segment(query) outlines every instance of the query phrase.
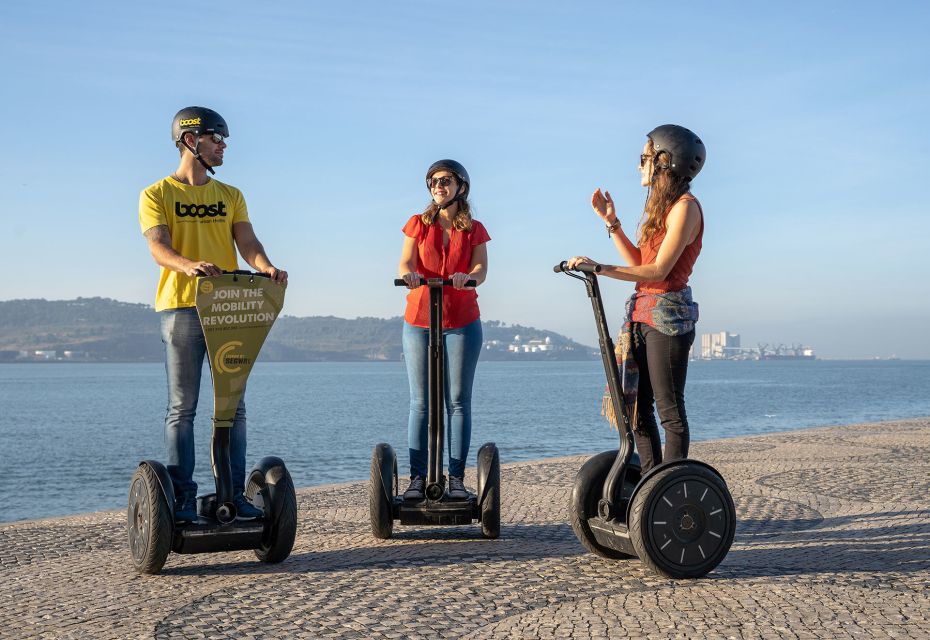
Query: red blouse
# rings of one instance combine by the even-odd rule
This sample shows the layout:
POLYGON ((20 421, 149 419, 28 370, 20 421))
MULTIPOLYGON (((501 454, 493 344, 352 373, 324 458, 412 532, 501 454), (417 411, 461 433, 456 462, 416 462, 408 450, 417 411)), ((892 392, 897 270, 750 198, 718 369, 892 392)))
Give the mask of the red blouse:
MULTIPOLYGON (((701 220, 698 234, 695 240, 684 248, 682 253, 665 280, 654 282, 641 282, 636 285, 636 293, 647 294, 658 294, 681 290, 688 286, 688 282, 695 263, 701 251, 704 226, 703 211, 699 202, 692 194, 686 193, 679 200, 690 200, 695 202, 701 215, 701 220)), ((667 234, 664 230, 640 246, 641 256, 641 264, 645 265, 654 263, 657 257, 658 252, 667 234)), ((655 304, 655 300, 649 295, 637 297, 632 317, 633 321, 644 322, 651 325, 651 311, 655 304)))
MULTIPOLYGON (((417 240, 417 271, 427 278, 449 278, 456 272, 469 273, 471 266, 473 247, 490 241, 490 236, 480 222, 473 220, 471 231, 459 231, 454 228, 450 230, 450 238, 448 248, 443 245, 443 231, 440 224, 424 225, 419 214, 411 217, 403 228, 403 234, 417 240)), ((461 328, 480 318, 476 289, 457 290, 448 285, 443 292, 443 329, 461 328)), ((409 291, 404 319, 413 326, 429 327, 429 296, 428 287, 422 286, 409 291)))

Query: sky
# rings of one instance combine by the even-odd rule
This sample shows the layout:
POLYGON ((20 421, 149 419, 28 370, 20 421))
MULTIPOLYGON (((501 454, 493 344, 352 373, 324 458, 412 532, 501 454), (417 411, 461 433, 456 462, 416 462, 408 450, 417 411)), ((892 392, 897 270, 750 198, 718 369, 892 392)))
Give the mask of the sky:
MULTIPOLYGON (((7 1, 0 8, 0 56, 4 61, 1 173, 4 275, 0 280, 0 299, 102 297, 153 304, 158 272, 138 227, 138 194, 178 165, 169 127, 175 111, 191 104, 213 107, 229 122, 231 138, 217 178, 243 190, 255 230, 273 262, 290 273, 285 314, 390 317, 403 314, 403 292, 393 288, 405 222, 429 202, 423 174, 432 161, 448 157, 462 161, 472 177, 471 204, 490 234, 488 280, 479 290, 482 318, 555 330, 591 346, 597 343, 590 306, 581 283, 551 271, 553 264, 581 254, 608 264, 622 264, 589 202, 595 187, 610 189, 626 231, 634 233, 646 199, 636 167, 646 133, 661 123, 682 124, 701 135, 709 156, 693 187, 706 215, 704 246, 690 283, 702 312, 697 332, 739 332, 744 346, 781 343, 810 345, 821 358, 930 358, 930 292, 926 248, 930 234, 930 199, 923 195, 930 158, 930 5, 924 2, 512 2, 230 2, 210 3, 7 1)), ((632 284, 610 280, 602 284, 611 325, 616 330, 632 284)))

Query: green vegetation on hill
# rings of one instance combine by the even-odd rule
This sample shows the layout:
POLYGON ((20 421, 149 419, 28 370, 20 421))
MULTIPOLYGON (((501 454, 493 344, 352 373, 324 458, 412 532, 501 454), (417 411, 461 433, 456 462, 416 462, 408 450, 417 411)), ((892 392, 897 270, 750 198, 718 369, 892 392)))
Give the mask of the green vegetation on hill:
POLYGON ((45 350, 86 352, 91 359, 136 360, 156 359, 162 357, 158 318, 153 309, 147 305, 121 302, 104 298, 78 298, 74 300, 48 301, 41 299, 29 299, 0 302, 0 350, 10 359, 10 352, 45 350))
MULTIPOLYGON (((129 303, 103 298, 78 298, 74 300, 50 301, 42 299, 0 301, 0 360, 21 360, 24 352, 33 360, 37 351, 54 351, 58 359, 65 358, 75 360, 160 361, 163 357, 158 315, 149 305, 129 303)), ((297 317, 285 315, 278 319, 263 348, 262 359, 276 361, 352 361, 400 359, 402 319, 398 317, 388 319, 368 317, 345 319, 329 316, 297 317)), ((591 349, 554 332, 494 321, 483 321, 485 348, 482 358, 491 359, 590 359, 591 349)))

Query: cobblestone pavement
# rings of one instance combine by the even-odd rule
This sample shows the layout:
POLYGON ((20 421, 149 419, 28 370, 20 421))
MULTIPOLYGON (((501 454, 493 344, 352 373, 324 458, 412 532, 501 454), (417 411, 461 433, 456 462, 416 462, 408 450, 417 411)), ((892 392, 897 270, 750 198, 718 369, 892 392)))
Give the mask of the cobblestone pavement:
POLYGON ((930 418, 719 440, 692 445, 692 455, 716 466, 730 485, 739 518, 735 542, 723 563, 705 579, 674 581, 653 575, 637 560, 605 560, 584 552, 567 522, 570 485, 585 456, 503 465, 502 538, 484 541, 477 526, 438 528, 395 527, 395 538, 379 542, 370 533, 365 483, 312 488, 298 492, 300 525, 292 557, 280 565, 262 565, 251 552, 171 556, 160 576, 136 576, 128 557, 124 512, 105 512, 65 518, 0 525, 0 637, 83 638, 266 638, 559 638, 568 637, 699 638, 930 638, 930 418))

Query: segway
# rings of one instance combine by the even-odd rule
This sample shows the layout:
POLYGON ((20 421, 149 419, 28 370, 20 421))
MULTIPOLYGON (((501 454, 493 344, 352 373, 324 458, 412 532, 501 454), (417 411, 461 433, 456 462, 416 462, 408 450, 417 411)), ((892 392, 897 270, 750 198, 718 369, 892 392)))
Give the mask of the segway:
MULTIPOLYGON (((486 443, 479 449, 477 457, 477 494, 468 493, 467 499, 450 499, 446 492, 446 479, 443 472, 444 428, 444 353, 442 339, 443 286, 451 286, 452 280, 438 278, 421 279, 421 284, 430 288, 430 313, 428 371, 428 475, 423 499, 406 501, 399 492, 396 454, 392 447, 385 443, 378 444, 373 451, 369 491, 370 515, 373 534, 376 538, 387 539, 392 536, 394 520, 398 520, 401 525, 432 525, 441 526, 466 525, 478 520, 483 537, 493 539, 500 537, 500 466, 498 449, 494 443, 486 443)), ((395 279, 395 286, 406 286, 404 279, 395 279)), ((470 279, 465 286, 475 287, 477 283, 470 279)))
POLYGON ((670 578, 698 578, 713 570, 725 557, 734 538, 736 522, 735 508, 727 486, 721 475, 711 465, 692 459, 673 460, 656 466, 643 475, 635 448, 631 416, 623 399, 620 374, 608 328, 596 274, 601 269, 600 265, 582 265, 571 271, 563 261, 553 270, 584 281, 592 303, 611 404, 619 421, 620 449, 602 452, 590 458, 576 474, 570 502, 570 519, 575 534, 585 549, 599 556, 610 559, 638 557, 655 572, 670 578))
POLYGON ((196 283, 196 306, 205 337, 214 391, 214 409, 211 456, 216 492, 197 498, 197 520, 190 523, 176 523, 174 515, 175 494, 170 476, 165 466, 154 460, 142 460, 132 479, 128 503, 128 536, 133 566, 139 573, 156 574, 161 570, 170 552, 185 554, 254 549, 259 560, 269 563, 281 562, 289 555, 295 540, 297 521, 297 506, 294 486, 284 463, 280 458, 269 456, 260 460, 247 479, 245 494, 264 514, 263 519, 237 520, 230 465, 230 429, 249 374, 264 341, 283 305, 285 287, 272 281, 263 274, 235 270, 216 277, 199 277, 196 283))

